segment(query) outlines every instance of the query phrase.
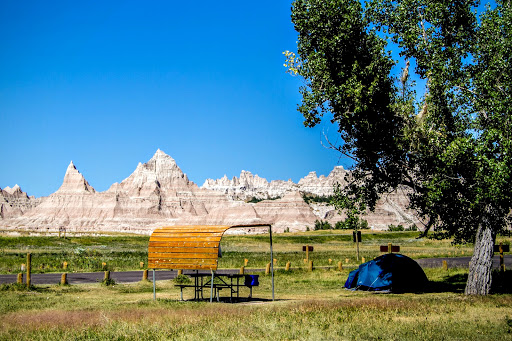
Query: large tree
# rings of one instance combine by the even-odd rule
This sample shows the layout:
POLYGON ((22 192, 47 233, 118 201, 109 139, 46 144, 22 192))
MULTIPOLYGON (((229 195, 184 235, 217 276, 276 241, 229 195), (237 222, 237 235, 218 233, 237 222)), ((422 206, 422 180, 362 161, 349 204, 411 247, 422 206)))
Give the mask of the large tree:
POLYGON ((488 294, 491 288, 493 247, 497 234, 506 229, 512 205, 511 177, 512 151, 511 93, 512 89, 512 12, 510 1, 497 0, 493 7, 477 11, 478 1, 374 0, 364 5, 355 0, 295 0, 292 6, 292 21, 298 34, 297 54, 286 52, 289 71, 301 77, 305 83, 300 90, 303 98, 299 108, 305 119, 304 124, 311 128, 327 117, 338 126, 343 143, 334 147, 355 161, 352 184, 338 194, 341 205, 373 208, 380 194, 404 186, 409 188, 411 206, 427 221, 425 231, 441 238, 453 238, 454 242, 474 242, 474 253, 470 265, 466 294, 488 294), (390 50, 398 50, 404 68, 398 68, 390 50))

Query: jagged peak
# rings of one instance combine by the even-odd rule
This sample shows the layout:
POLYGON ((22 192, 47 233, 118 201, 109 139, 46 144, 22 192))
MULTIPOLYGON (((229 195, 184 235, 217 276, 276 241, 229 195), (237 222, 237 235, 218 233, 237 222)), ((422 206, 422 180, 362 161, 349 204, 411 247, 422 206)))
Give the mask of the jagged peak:
POLYGON ((151 161, 156 160, 154 161, 161 160, 168 160, 173 162, 174 164, 175 162, 175 161, 172 157, 161 150, 159 149, 157 149, 157 150, 153 156, 150 160, 151 161))
POLYGON ((174 159, 163 151, 158 149, 150 160, 145 163, 139 163, 135 171, 127 178, 123 180, 120 184, 125 190, 135 193, 143 191, 152 191, 155 186, 164 190, 166 189, 179 188, 191 186, 195 186, 181 170, 174 159))
POLYGON ((22 191, 19 185, 18 184, 14 184, 16 185, 12 187, 12 188, 8 186, 3 189, 6 193, 13 195, 16 192, 22 193, 22 191))
POLYGON ((87 182, 83 176, 77 169, 72 160, 67 168, 62 185, 57 191, 56 193, 96 193, 95 189, 87 182))

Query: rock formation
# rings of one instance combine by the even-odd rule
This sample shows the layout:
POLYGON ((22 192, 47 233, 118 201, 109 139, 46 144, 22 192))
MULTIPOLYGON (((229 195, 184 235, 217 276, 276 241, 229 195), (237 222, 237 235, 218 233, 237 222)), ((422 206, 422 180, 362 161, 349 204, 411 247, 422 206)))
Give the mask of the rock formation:
MULTIPOLYGON (((305 230, 307 226, 312 227, 317 219, 323 219, 334 223, 343 218, 335 212, 333 207, 326 204, 307 204, 301 196, 306 193, 322 196, 332 195, 334 183, 345 184, 345 176, 349 172, 338 166, 326 177, 312 172, 295 184, 291 181, 269 181, 247 171, 242 171, 240 178, 229 179, 225 177, 215 180, 207 179, 201 189, 187 178, 173 158, 158 149, 147 163, 140 163, 129 177, 118 183, 113 184, 107 191, 97 192, 80 173, 72 162, 68 166, 61 187, 48 197, 38 199, 30 198, 18 187, 1 189, 0 196, 1 211, 0 228, 11 230, 26 230, 38 232, 57 232, 60 228, 72 232, 91 232, 112 231, 150 234, 155 227, 168 225, 211 224, 228 225, 262 223, 272 223, 276 232, 305 230), (262 200, 256 203, 246 203, 250 199, 262 200)), ((384 227, 391 223, 397 224, 415 219, 413 213, 404 209, 407 205, 406 196, 400 193, 394 193, 382 198, 375 213, 369 214, 367 220, 376 227, 384 227)))
POLYGON ((41 202, 41 199, 37 199, 33 197, 29 197, 26 193, 22 191, 20 187, 16 184, 13 188, 6 187, 2 190, 0 187, 0 219, 4 219, 21 216, 22 214, 36 206, 41 202))
POLYGON ((308 193, 319 196, 329 196, 333 194, 334 185, 338 183, 343 186, 345 183, 345 176, 348 172, 341 166, 336 166, 327 177, 323 176, 317 177, 316 172, 311 172, 305 177, 299 180, 297 185, 291 180, 286 181, 280 180, 274 180, 270 182, 248 171, 242 171, 239 178, 235 177, 230 180, 225 176, 219 180, 207 179, 204 183, 202 188, 218 191, 227 195, 234 200, 249 200, 253 198, 258 199, 269 199, 281 197, 291 192, 295 192, 308 193))
MULTIPOLYGON (((265 179, 246 171, 242 171, 240 178, 235 177, 230 181, 226 176, 217 180, 207 179, 202 187, 224 193, 234 200, 269 199, 281 198, 296 193, 324 197, 333 196, 335 185, 345 186, 347 177, 350 177, 350 171, 345 170, 342 166, 336 166, 328 176, 321 175, 317 176, 316 172, 311 172, 296 184, 291 181, 273 181, 269 182, 265 179)), ((391 224, 408 226, 415 224, 421 227, 421 223, 413 210, 408 210, 408 198, 404 189, 400 189, 392 193, 385 194, 378 202, 374 212, 369 211, 362 218, 368 221, 369 226, 375 229, 384 229, 391 224)), ((290 229, 304 229, 306 225, 312 227, 315 219, 326 220, 333 225, 338 221, 343 220, 347 217, 339 214, 334 207, 326 203, 312 202, 308 205, 310 209, 304 216, 297 220, 303 223, 289 224, 290 229), (316 217, 312 222, 310 212, 316 217)), ((265 203, 278 203, 279 201, 266 200, 265 203)), ((283 204, 280 209, 285 209, 283 204)))

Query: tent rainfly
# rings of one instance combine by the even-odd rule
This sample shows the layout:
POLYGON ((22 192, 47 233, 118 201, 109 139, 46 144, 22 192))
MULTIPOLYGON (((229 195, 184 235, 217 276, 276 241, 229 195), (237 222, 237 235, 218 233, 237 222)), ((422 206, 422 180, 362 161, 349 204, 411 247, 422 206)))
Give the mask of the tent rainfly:
POLYGON ((270 236, 270 259, 272 274, 272 296, 274 300, 274 282, 272 244, 272 232, 270 224, 255 224, 251 225, 219 225, 213 226, 207 225, 177 226, 161 227, 154 230, 150 237, 148 248, 148 268, 153 270, 154 298, 156 298, 155 269, 198 270, 210 270, 213 277, 218 265, 218 259, 220 252, 220 242, 222 237, 226 230, 233 228, 268 227, 270 236))

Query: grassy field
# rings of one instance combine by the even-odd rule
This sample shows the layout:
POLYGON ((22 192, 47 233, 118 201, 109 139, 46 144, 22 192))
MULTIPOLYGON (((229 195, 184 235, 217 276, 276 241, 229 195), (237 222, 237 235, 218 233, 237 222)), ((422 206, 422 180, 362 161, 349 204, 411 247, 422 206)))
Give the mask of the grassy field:
MULTIPOLYGON (((426 272, 432 284, 421 294, 379 294, 342 290, 348 271, 319 270, 312 273, 298 270, 289 273, 279 272, 275 276, 276 302, 271 302, 270 277, 260 277, 260 286, 254 289, 254 295, 259 301, 238 304, 179 301, 179 290, 174 287, 172 281, 158 282, 157 301, 152 300, 152 283, 117 284, 108 288, 99 284, 64 286, 38 286, 29 291, 21 290, 15 285, 0 285, 0 340, 231 340, 435 340, 512 340, 512 294, 491 295, 487 297, 467 297, 461 294, 467 274, 465 269, 451 269, 447 271, 429 268, 426 272)), ((186 298, 191 298, 192 292, 186 292, 186 298)))
MULTIPOLYGON (((512 340, 512 272, 496 273, 495 288, 500 293, 484 297, 465 297, 463 293, 468 269, 427 269, 426 273, 431 283, 422 293, 397 295, 347 291, 342 288, 350 270, 358 264, 350 232, 336 231, 315 231, 303 233, 287 233, 274 235, 274 254, 278 267, 275 278, 276 302, 271 301, 271 281, 269 276, 260 276, 260 286, 254 289, 255 301, 235 304, 180 301, 180 293, 171 281, 158 281, 157 286, 157 300, 153 301, 152 284, 148 282, 107 286, 99 284, 63 286, 53 285, 34 286, 29 291, 23 286, 8 284, 0 286, 0 340, 256 340, 263 339, 286 340, 430 340, 434 339, 467 340, 512 340), (305 270, 303 245, 313 245, 315 250, 310 255, 316 266, 328 265, 328 260, 332 258, 333 267, 309 272, 305 270), (334 265, 340 260, 346 265, 343 271, 334 271, 334 265), (281 269, 290 260, 295 270, 286 272, 281 269)), ((146 262, 148 237, 119 235, 79 237, 0 237, 0 273, 17 273, 28 252, 32 253, 34 272, 62 272, 62 262, 68 262, 68 271, 99 271, 105 261, 109 269, 117 271, 139 269, 139 262, 146 262)), ((401 247, 401 252, 414 258, 471 255, 472 246, 454 246, 448 241, 417 239, 418 232, 402 232, 386 233, 365 231, 360 249, 360 256, 369 259, 380 254, 378 246, 390 242, 401 247)), ((238 268, 248 258, 250 267, 262 269, 269 260, 268 234, 244 236, 225 236, 222 241, 223 255, 218 268, 238 268)), ((185 292, 185 299, 193 298, 192 290, 185 292)), ((499 237, 498 241, 510 243, 510 238, 499 237)), ((243 289, 241 295, 248 295, 248 289, 243 289)))
MULTIPOLYGON (((101 263, 106 263, 108 269, 115 271, 134 270, 140 268, 140 261, 147 265, 147 254, 148 236, 119 235, 113 236, 47 237, 16 237, 0 236, 0 274, 19 273, 21 264, 25 263, 27 251, 32 253, 32 272, 63 272, 63 262, 68 262, 67 272, 101 271, 103 267, 101 263)), ((302 245, 312 245, 314 250, 310 255, 316 266, 327 266, 330 258, 335 265, 339 260, 349 266, 357 266, 355 245, 350 231, 327 230, 298 233, 273 234, 274 257, 282 268, 289 260, 293 267, 305 267, 303 260, 306 256, 302 250, 302 245)), ((418 232, 381 232, 363 231, 363 240, 360 246, 360 256, 367 260, 380 255, 379 246, 390 242, 401 247, 401 253, 413 258, 470 256, 472 252, 472 245, 452 245, 449 240, 439 241, 426 238, 418 239, 418 232)), ((219 268, 238 268, 244 264, 244 258, 249 260, 248 267, 263 268, 269 260, 269 248, 268 235, 253 235, 235 236, 225 235, 221 244, 223 256, 219 261, 219 268)), ((499 240, 510 244, 511 237, 500 237, 499 240)))

